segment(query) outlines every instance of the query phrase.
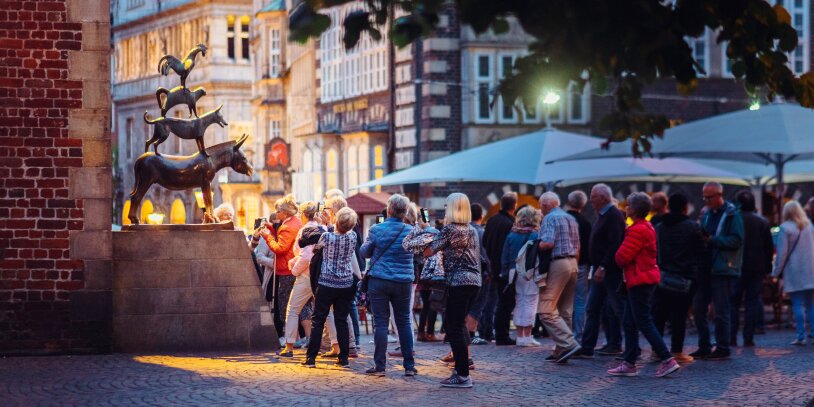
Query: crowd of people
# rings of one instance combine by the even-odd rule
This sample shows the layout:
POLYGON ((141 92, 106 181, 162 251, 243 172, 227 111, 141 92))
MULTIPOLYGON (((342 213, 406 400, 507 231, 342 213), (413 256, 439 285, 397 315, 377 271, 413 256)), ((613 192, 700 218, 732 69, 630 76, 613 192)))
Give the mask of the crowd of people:
POLYGON ((588 195, 579 190, 569 193, 564 206, 556 192, 546 192, 539 197, 539 209, 527 205, 517 208, 518 195, 510 191, 500 198, 500 210, 483 225, 485 209, 458 192, 447 197, 442 221, 433 226, 427 212, 399 193, 389 197, 382 221, 372 226, 363 238, 358 215, 349 207, 341 191, 329 191, 322 202, 310 201, 297 204, 291 195, 276 201, 274 213, 254 231, 250 241, 263 285, 270 288, 278 334, 286 341, 279 357, 292 357, 295 347, 308 347, 303 365, 314 368, 316 357, 337 358, 337 366, 346 367, 359 350, 359 318, 357 304, 363 301, 374 320, 374 363, 365 374, 383 377, 387 367, 388 343, 398 341, 398 349, 389 356, 402 356, 405 376, 416 376, 414 341, 449 342, 450 352, 441 359, 453 368, 451 376, 440 383, 445 387, 472 387, 473 345, 538 347, 540 336, 549 336, 555 345, 545 360, 557 364, 600 356, 616 357, 620 363, 606 372, 615 376, 638 376, 643 356, 638 338, 644 337, 652 349, 649 359, 659 362, 655 376, 668 376, 696 359, 717 360, 730 358, 737 343, 743 304, 742 347, 755 346, 755 335, 763 319, 761 288, 766 275, 782 280, 783 289, 791 298, 796 334, 792 346, 814 340, 814 227, 798 201, 786 203, 776 240, 766 219, 756 213, 755 199, 749 190, 740 191, 733 202, 725 200, 721 183, 707 182, 702 189, 704 204, 698 220, 690 219, 687 195, 634 192, 620 204, 607 184, 595 184, 588 195), (683 352, 688 318, 698 330, 698 344, 692 353, 683 352), (412 319, 416 300, 421 303, 417 328, 412 319), (590 204, 596 219, 591 223, 583 212, 590 204), (597 349, 601 330, 606 342, 597 349), (663 337, 668 325, 670 348, 663 337), (438 315, 442 321, 440 331, 436 331, 438 315), (392 326, 398 338, 388 335, 392 326), (513 321, 516 335, 509 336, 513 321))

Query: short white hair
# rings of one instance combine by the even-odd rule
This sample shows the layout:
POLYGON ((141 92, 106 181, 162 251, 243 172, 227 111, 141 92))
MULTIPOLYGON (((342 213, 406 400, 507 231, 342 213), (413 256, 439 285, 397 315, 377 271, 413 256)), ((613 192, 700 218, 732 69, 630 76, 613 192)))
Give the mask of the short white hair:
POLYGON ((342 233, 346 233, 352 230, 356 226, 358 215, 350 208, 346 207, 339 210, 336 215, 336 228, 337 232, 342 233))
POLYGON ((394 217, 402 219, 404 218, 408 209, 410 202, 408 198, 403 195, 399 194, 395 194, 388 198, 387 205, 387 212, 388 216, 394 217))
POLYGON ((575 190, 568 194, 567 199, 568 206, 574 209, 579 210, 583 209, 586 205, 587 201, 587 196, 583 191, 579 190, 575 190))
POLYGON ((541 205, 545 204, 552 207, 552 208, 559 207, 561 202, 559 196, 555 192, 549 191, 542 194, 539 200, 541 205))
POLYGON ((591 192, 597 195, 604 197, 608 202, 612 202, 613 198, 612 189, 608 185, 603 183, 600 183, 593 186, 591 192))
POLYGON ((213 215, 219 222, 227 220, 233 220, 235 212, 234 207, 229 203, 223 203, 213 210, 213 215))

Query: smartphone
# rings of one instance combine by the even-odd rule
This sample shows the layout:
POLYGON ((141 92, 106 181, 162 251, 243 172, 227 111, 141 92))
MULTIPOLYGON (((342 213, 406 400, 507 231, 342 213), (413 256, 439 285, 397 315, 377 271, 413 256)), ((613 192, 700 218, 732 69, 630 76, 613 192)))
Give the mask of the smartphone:
POLYGON ((324 202, 319 202, 318 204, 317 213, 321 213, 325 210, 325 206, 324 202))
POLYGON ((254 228, 252 229, 257 229, 263 225, 266 222, 267 218, 263 217, 259 217, 261 218, 256 218, 254 221, 254 228))
POLYGON ((382 215, 378 215, 376 218, 376 223, 379 224, 384 223, 385 217, 382 215))
POLYGON ((430 222, 430 218, 429 211, 427 208, 421 208, 420 211, 420 217, 423 223, 428 223, 430 222))

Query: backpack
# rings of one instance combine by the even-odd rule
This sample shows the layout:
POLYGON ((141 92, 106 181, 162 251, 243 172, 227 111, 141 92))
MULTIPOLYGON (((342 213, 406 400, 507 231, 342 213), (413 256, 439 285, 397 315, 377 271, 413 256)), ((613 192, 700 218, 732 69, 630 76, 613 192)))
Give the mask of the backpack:
MULTIPOLYGON (((520 250, 517 258, 515 262, 516 268, 516 276, 519 276, 527 281, 532 281, 538 284, 546 278, 548 272, 551 259, 551 250, 540 251, 538 246, 539 240, 528 240, 520 250)), ((510 275, 510 281, 512 282, 517 278, 510 275)))

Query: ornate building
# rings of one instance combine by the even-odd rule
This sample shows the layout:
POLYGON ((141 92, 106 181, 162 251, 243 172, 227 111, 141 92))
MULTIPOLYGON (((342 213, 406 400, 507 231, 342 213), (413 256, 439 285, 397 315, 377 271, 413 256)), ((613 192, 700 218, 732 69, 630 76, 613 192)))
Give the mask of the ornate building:
MULTIPOLYGON (((159 86, 170 89, 180 84, 177 75, 160 76, 156 68, 160 57, 167 53, 179 57, 201 42, 209 48, 205 56, 199 56, 187 82, 188 88, 204 87, 209 94, 198 101, 198 112, 202 114, 223 104, 222 113, 229 124, 225 129, 214 125, 206 132, 205 143, 209 145, 237 138, 244 133, 254 135, 251 101, 253 70, 250 50, 251 0, 169 0, 160 2, 141 0, 111 0, 113 49, 112 66, 113 129, 117 143, 113 154, 118 160, 113 164, 119 181, 115 195, 117 203, 117 220, 126 225, 127 219, 121 215, 129 210, 128 194, 133 184, 132 168, 134 160, 144 152, 143 146, 152 128, 142 119, 145 111, 153 118, 160 115, 154 90, 159 86)), ((216 202, 231 202, 237 210, 237 225, 250 228, 254 217, 260 212, 259 177, 249 178, 228 170, 219 174, 214 190, 216 202)), ((193 195, 188 192, 175 192, 153 187, 141 207, 142 220, 151 212, 165 213, 165 222, 182 223, 199 221, 200 213, 193 195)), ((173 136, 159 147, 159 151, 169 154, 190 154, 197 151, 194 143, 173 136)), ((246 153, 259 163, 263 161, 255 141, 246 153)), ((176 117, 187 117, 186 107, 180 106, 167 113, 176 117)))

